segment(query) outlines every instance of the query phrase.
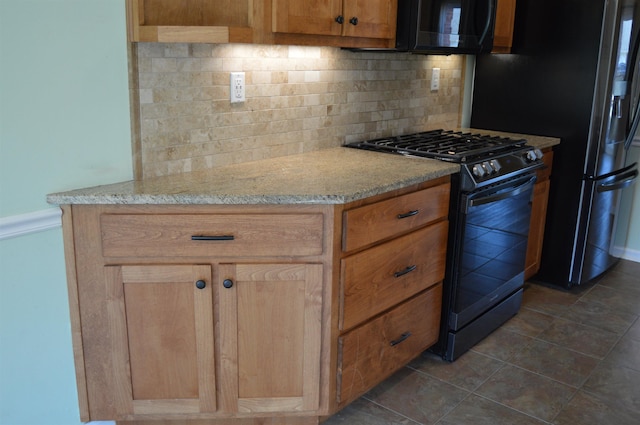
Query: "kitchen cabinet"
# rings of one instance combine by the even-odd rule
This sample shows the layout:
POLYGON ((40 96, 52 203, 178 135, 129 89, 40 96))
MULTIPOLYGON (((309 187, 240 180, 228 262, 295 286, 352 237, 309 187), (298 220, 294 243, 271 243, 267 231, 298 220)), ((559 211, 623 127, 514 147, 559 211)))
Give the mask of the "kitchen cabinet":
POLYGON ((515 18, 516 0, 497 0, 496 13, 496 19, 494 31, 494 40, 492 53, 510 53, 512 45, 515 18))
POLYGON ((77 204, 63 206, 63 222, 76 371, 81 420, 114 420, 133 425, 209 423, 276 424, 300 425, 314 423, 334 413, 403 366, 435 342, 438 335, 448 225, 447 218, 450 185, 448 176, 344 204, 310 205, 113 205, 77 204))
POLYGON ((225 411, 257 414, 269 412, 316 412, 319 407, 320 377, 322 282, 322 265, 315 264, 222 264, 220 272, 223 288, 219 293, 219 301, 221 328, 221 381, 225 391, 221 396, 225 411))
POLYGON ((546 216, 550 184, 550 177, 552 169, 553 155, 551 148, 543 149, 543 160, 546 168, 537 171, 537 180, 534 186, 534 190, 532 202, 532 212, 530 224, 529 238, 527 248, 527 253, 525 263, 525 280, 530 278, 538 272, 540 264, 546 220, 546 216))
POLYGON ((345 47, 392 47, 395 40, 397 9, 397 0, 332 0, 328 1, 272 0, 273 25, 272 31, 280 36, 279 41, 290 39, 293 43, 297 40, 306 40, 312 44, 345 47), (321 36, 316 38, 292 37, 293 34, 311 36, 321 36))
POLYGON ((260 42, 261 27, 264 2, 254 2, 250 0, 127 0, 127 7, 129 40, 135 42, 223 43, 239 42, 243 43, 260 42))
POLYGON ((114 404, 117 416, 148 414, 163 414, 216 412, 213 312, 212 281, 211 267, 207 265, 107 265, 104 271, 107 298, 106 302, 107 318, 113 338, 112 353, 114 386, 119 392, 114 404))
POLYGON ((442 292, 442 281, 444 277, 448 227, 447 219, 450 189, 450 184, 442 184, 408 194, 351 209, 344 212, 343 250, 348 254, 341 261, 340 326, 337 401, 342 406, 358 397, 401 367, 437 341, 441 316, 442 292))

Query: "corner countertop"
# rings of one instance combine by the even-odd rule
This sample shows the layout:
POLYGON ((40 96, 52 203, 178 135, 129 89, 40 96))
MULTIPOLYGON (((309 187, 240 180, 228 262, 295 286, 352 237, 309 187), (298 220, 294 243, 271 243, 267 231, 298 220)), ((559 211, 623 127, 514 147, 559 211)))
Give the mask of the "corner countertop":
POLYGON ((459 172, 459 165, 435 160, 404 157, 341 147, 288 156, 214 168, 207 170, 112 184, 51 194, 46 199, 51 204, 203 204, 342 204, 398 189, 459 172))
MULTIPOLYGON (((209 204, 213 205, 288 204, 344 204, 459 172, 459 165, 442 161, 385 154, 341 147, 214 168, 209 170, 129 181, 51 194, 47 196, 47 202, 58 205, 73 204, 145 204, 170 205, 209 204)), ((528 143, 541 149, 557 144, 561 141, 555 138, 532 136, 472 129, 474 133, 496 134, 527 139, 528 143)))

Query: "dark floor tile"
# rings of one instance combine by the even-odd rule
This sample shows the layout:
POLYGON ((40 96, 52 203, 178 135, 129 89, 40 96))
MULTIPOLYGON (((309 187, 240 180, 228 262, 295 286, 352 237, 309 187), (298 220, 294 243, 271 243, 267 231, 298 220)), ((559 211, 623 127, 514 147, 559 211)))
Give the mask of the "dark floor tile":
POLYGON ((633 276, 640 276, 640 262, 635 262, 627 260, 622 260, 611 270, 618 272, 624 273, 633 276))
POLYGON ((640 417, 640 372, 605 361, 600 364, 594 371, 582 388, 583 391, 587 392, 613 408, 619 408, 627 410, 640 417))
POLYGON ((613 269, 606 274, 598 281, 598 285, 620 290, 624 290, 629 292, 640 293, 640 272, 634 273, 636 274, 622 272, 617 269, 613 269))
POLYGON ((437 425, 512 425, 516 424, 521 425, 541 425, 546 423, 492 401, 476 395, 471 395, 440 421, 437 425))
POLYGON ((431 354, 426 354, 415 360, 408 366, 410 367, 446 382, 464 389, 472 391, 481 385, 488 377, 499 369, 503 364, 503 362, 469 350, 455 361, 451 362, 444 361, 438 356, 431 354))
POLYGON ((469 392, 456 387, 424 374, 408 368, 404 368, 400 371, 367 393, 364 397, 391 410, 422 424, 433 424, 456 406, 467 396, 469 392))
POLYGON ((550 421, 567 405, 576 390, 564 384, 514 366, 507 365, 486 381, 475 393, 492 400, 544 421, 550 421))
POLYGON ((553 421, 554 425, 637 425, 640 421, 640 417, 637 413, 616 407, 610 405, 589 394, 579 391, 563 411, 553 421))
POLYGON ((526 285, 523 297, 522 306, 535 311, 554 316, 560 316, 572 305, 579 299, 580 294, 574 292, 570 292, 530 283, 526 285))
POLYGON ((599 304, 607 308, 636 315, 640 314, 640 292, 612 288, 598 284, 590 291, 582 297, 581 296, 580 301, 599 304))
POLYGON ((528 308, 522 308, 517 315, 512 318, 500 328, 528 336, 535 337, 547 329, 552 324, 556 317, 546 314, 544 314, 528 308))
POLYGON ((492 357, 499 360, 505 361, 509 359, 518 351, 524 348, 533 338, 513 332, 507 329, 499 328, 477 344, 477 345, 472 348, 473 351, 492 357))
POLYGON ((633 314, 616 310, 600 303, 587 302, 580 300, 566 310, 563 318, 583 324, 592 326, 621 335, 626 332, 636 319, 637 316, 633 314))
POLYGON ((640 318, 638 318, 635 322, 630 328, 625 335, 625 336, 637 341, 640 341, 640 318))
POLYGON ((549 343, 540 340, 536 340, 514 355, 508 362, 519 367, 577 388, 585 382, 591 372, 598 364, 598 359, 549 343))
POLYGON ((388 410, 367 400, 360 398, 342 410, 325 421, 322 425, 416 425, 417 423, 409 419, 388 410))
POLYGON ((584 325, 576 322, 563 319, 556 319, 552 325, 544 332, 538 336, 538 338, 551 343, 557 344, 575 351, 602 359, 606 356, 619 339, 620 335, 591 326, 584 325))
MULTIPOLYGON (((605 359, 605 361, 614 365, 636 370, 636 371, 640 372, 640 341, 635 340, 628 337, 623 337, 616 345, 609 355, 605 359)), ((638 385, 640 385, 639 381, 638 385)))

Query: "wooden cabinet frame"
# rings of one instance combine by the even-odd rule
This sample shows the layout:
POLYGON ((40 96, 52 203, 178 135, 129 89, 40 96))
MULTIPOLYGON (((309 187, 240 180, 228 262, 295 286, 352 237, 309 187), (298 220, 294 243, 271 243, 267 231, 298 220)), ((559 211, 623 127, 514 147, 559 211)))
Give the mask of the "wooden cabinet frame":
MULTIPOLYGON (((448 190, 449 176, 342 205, 70 205, 62 206, 73 341, 81 420, 114 420, 131 425, 151 425, 158 420, 165 425, 183 425, 193 423, 297 425, 317 424, 321 418, 332 414, 398 368, 432 341, 420 337, 400 346, 405 354, 385 356, 383 372, 368 377, 367 384, 347 394, 338 394, 340 340, 346 333, 340 329, 341 260, 430 226, 443 226, 444 215, 408 228, 400 226, 395 233, 349 251, 342 250, 344 212, 376 203, 385 210, 393 198, 413 199, 414 191, 448 190), (203 223, 219 223, 215 220, 181 220, 194 215, 216 215, 250 217, 262 214, 288 219, 311 218, 300 237, 310 237, 299 246, 320 245, 320 250, 293 252, 282 248, 274 254, 249 244, 246 253, 211 248, 212 256, 199 247, 185 255, 172 255, 171 246, 182 247, 183 241, 166 239, 153 220, 150 229, 128 230, 118 237, 132 238, 132 246, 114 249, 116 214, 129 224, 132 216, 175 215, 189 232, 170 226, 167 231, 180 239, 203 223), (134 372, 136 357, 155 356, 155 341, 137 343, 146 338, 173 338, 177 332, 165 329, 144 331, 144 317, 161 317, 162 311, 175 311, 194 310, 177 322, 195 327, 187 339, 186 355, 197 372, 189 372, 191 387, 165 391, 162 376, 157 377, 144 366, 134 372), (260 353, 250 347, 267 345, 273 340, 276 345, 263 353, 272 365, 279 357, 287 357, 271 370, 262 370, 260 353), (144 248, 150 245, 134 241, 156 237, 168 246, 166 252, 144 248), (274 377, 285 374, 291 371, 292 380, 274 385, 274 377), (126 317, 148 302, 157 306, 126 317), (186 299, 173 301, 173 294, 186 299)), ((424 289, 411 290, 395 304, 378 309, 348 333, 365 325, 372 330, 374 321, 384 316, 397 320, 405 315, 402 305, 437 288, 440 283, 431 281, 424 289)), ((165 355, 176 365, 175 351, 158 344, 159 358, 165 355)), ((241 218, 234 225, 250 230, 241 218)), ((393 340, 398 329, 388 330, 393 340)), ((434 252, 445 252, 434 246, 434 252)))

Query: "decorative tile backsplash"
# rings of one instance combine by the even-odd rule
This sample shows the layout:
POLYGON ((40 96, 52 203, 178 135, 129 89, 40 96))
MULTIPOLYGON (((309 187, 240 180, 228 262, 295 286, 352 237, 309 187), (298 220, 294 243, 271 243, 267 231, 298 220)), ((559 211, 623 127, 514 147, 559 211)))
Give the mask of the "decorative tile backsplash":
POLYGON ((438 128, 453 128, 459 126, 464 60, 463 56, 423 56, 394 53, 362 53, 333 48, 288 46, 139 43, 137 47, 137 69, 140 110, 140 142, 137 148, 144 177, 166 175, 340 146, 347 142, 438 128), (230 103, 230 72, 245 72, 247 100, 243 103, 230 103), (439 91, 430 91, 431 72, 434 67, 441 68, 439 91))

